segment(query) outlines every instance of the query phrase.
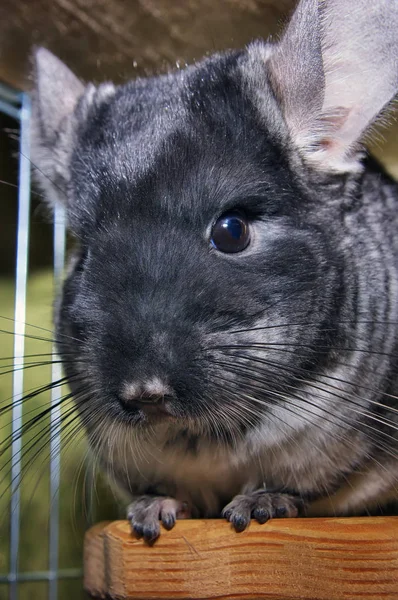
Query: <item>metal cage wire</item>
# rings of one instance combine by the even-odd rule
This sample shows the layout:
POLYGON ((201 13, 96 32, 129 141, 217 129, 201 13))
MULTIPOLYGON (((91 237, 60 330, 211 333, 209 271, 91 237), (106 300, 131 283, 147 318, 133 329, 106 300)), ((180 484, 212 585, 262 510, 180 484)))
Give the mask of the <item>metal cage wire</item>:
MULTIPOLYGON (((18 185, 18 201, 16 275, 14 318, 14 338, 12 395, 13 399, 12 416, 11 479, 10 524, 10 557, 8 573, 0 574, 0 584, 9 584, 9 600, 18 600, 18 583, 23 582, 48 581, 48 600, 56 600, 58 595, 58 581, 61 579, 81 577, 81 569, 59 569, 59 496, 61 431, 60 409, 61 391, 60 387, 54 387, 51 392, 50 433, 50 487, 49 550, 48 569, 44 571, 20 572, 18 564, 18 553, 20 542, 20 490, 22 459, 22 438, 16 434, 22 425, 23 411, 21 400, 23 396, 26 304, 29 252, 30 205, 31 180, 30 137, 31 103, 29 95, 12 90, 0 83, 0 111, 20 122, 18 185)), ((58 206, 54 214, 53 239, 54 255, 53 259, 55 288, 61 282, 64 267, 66 232, 63 208, 58 206)), ((61 364, 53 360, 51 376, 53 383, 61 378, 61 364)), ((52 358, 56 356, 54 347, 52 358)))

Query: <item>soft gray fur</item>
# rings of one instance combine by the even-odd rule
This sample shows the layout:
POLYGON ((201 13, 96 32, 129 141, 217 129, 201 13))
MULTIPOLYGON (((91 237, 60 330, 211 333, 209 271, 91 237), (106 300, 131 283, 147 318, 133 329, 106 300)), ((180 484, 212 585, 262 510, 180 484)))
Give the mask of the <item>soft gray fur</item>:
POLYGON ((64 202, 70 229, 78 241, 56 314, 59 352, 97 461, 133 501, 127 513, 135 533, 152 542, 159 534, 159 518, 168 529, 178 517, 223 514, 240 531, 253 516, 261 523, 274 516, 357 514, 386 505, 397 497, 398 235, 398 187, 365 153, 359 141, 398 91, 398 4, 392 0, 301 0, 279 43, 255 42, 243 51, 215 56, 175 73, 122 85, 83 86, 57 58, 41 48, 35 55, 36 81, 33 151, 39 179, 50 203, 64 202), (214 243, 214 229, 222 215, 237 209, 244 214, 251 236, 249 246, 236 254, 223 253, 214 243))

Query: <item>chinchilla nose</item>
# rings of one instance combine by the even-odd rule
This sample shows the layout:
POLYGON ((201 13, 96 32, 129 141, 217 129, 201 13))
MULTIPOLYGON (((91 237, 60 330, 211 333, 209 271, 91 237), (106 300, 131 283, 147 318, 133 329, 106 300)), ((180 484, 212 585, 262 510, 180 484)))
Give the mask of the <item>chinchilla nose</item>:
POLYGON ((164 397, 163 395, 151 394, 144 391, 143 391, 138 398, 133 398, 133 401, 139 401, 140 403, 147 404, 157 404, 163 401, 164 397))
POLYGON ((139 382, 130 382, 124 384, 119 395, 122 403, 127 408, 139 408, 147 412, 167 412, 167 402, 174 394, 172 389, 160 380, 156 378, 151 380, 139 382))

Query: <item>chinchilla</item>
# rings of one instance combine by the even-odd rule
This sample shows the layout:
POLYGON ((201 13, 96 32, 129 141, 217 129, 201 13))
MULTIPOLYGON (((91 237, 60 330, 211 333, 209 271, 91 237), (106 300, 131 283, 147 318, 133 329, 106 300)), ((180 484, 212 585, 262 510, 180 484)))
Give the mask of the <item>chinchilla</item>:
POLYGON ((77 239, 55 315, 59 354, 94 456, 129 499, 128 517, 134 532, 150 542, 158 537, 161 523, 169 529, 180 516, 226 517, 238 531, 246 528, 251 517, 262 523, 273 517, 362 514, 397 498, 398 454, 398 377, 398 191, 396 183, 364 151, 360 141, 398 91, 398 4, 393 0, 301 0, 279 42, 256 41, 243 50, 217 54, 179 71, 120 84, 84 85, 55 57, 42 47, 35 51, 33 154, 37 177, 50 205, 64 204, 70 233, 77 239))

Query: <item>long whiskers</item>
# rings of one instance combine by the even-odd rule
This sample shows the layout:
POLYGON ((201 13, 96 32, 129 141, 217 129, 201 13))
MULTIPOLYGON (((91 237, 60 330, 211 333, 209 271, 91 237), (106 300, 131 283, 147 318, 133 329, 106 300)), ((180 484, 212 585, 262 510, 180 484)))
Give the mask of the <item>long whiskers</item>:
MULTIPOLYGON (((240 403, 240 411, 252 410, 253 404, 260 406, 263 410, 266 409, 265 416, 266 420, 271 421, 270 417, 278 419, 283 427, 291 430, 291 435, 285 437, 285 443, 294 444, 296 448, 301 450, 300 446, 295 438, 297 431, 291 424, 277 415, 271 409, 273 405, 257 397, 255 391, 250 395, 236 388, 234 392, 232 388, 234 383, 230 380, 224 380, 223 386, 233 395, 239 399, 240 403), (248 402, 242 402, 245 398, 248 402)), ((346 435, 346 429, 344 428, 342 434, 337 431, 332 431, 325 426, 330 420, 326 414, 317 424, 326 436, 338 440, 346 447, 353 449, 353 456, 356 456, 357 448, 355 442, 346 435)), ((279 398, 287 402, 282 411, 297 417, 303 419, 303 413, 313 418, 314 412, 310 410, 306 404, 302 405, 293 401, 297 399, 303 400, 294 395, 285 396, 281 394, 279 398)), ((379 467, 383 471, 388 473, 388 469, 377 458, 371 455, 366 448, 363 452, 363 457, 379 467)), ((313 437, 310 442, 316 447, 317 451, 325 457, 329 462, 333 459, 327 452, 326 447, 321 447, 313 437)), ((384 453, 396 460, 397 455, 390 450, 388 446, 381 444, 380 446, 384 453)), ((350 424, 350 431, 363 434, 362 430, 358 428, 354 425, 350 424)), ((341 427, 343 423, 335 422, 332 423, 341 427)), ((318 408, 318 405, 310 404, 318 408)))
MULTIPOLYGON (((219 361, 220 366, 224 369, 233 373, 239 373, 239 376, 250 380, 245 382, 243 387, 248 390, 252 389, 255 395, 261 393, 273 398, 278 407, 282 401, 284 411, 290 412, 303 421, 303 415, 295 411, 290 407, 299 408, 308 415, 316 418, 316 425, 321 428, 328 423, 334 427, 342 429, 343 435, 339 438, 344 442, 347 437, 347 431, 354 431, 363 436, 364 435, 377 447, 390 456, 396 458, 396 454, 392 452, 388 444, 383 442, 380 438, 389 438, 395 441, 395 438, 389 434, 381 433, 378 428, 373 427, 364 421, 361 421, 361 428, 359 428, 357 423, 338 415, 331 416, 327 409, 321 405, 314 402, 303 396, 298 396, 296 392, 301 392, 300 388, 292 386, 290 390, 279 390, 275 385, 272 389, 255 387, 251 386, 250 381, 251 375, 244 369, 236 365, 232 369, 229 364, 219 361), (308 407, 314 408, 316 412, 310 410, 308 407), (292 401, 298 400, 298 404, 292 401)), ((231 381, 224 378, 226 384, 231 384, 231 381)), ((222 375, 217 376, 222 380, 222 375)), ((267 403, 262 405, 267 408, 267 403)), ((335 433, 335 431, 329 433, 335 433)))
MULTIPOLYGON (((254 378, 260 374, 258 370, 247 364, 248 359, 252 365, 258 363, 267 367, 272 367, 264 372, 265 375, 273 375, 273 370, 282 371, 294 376, 297 381, 336 398, 355 405, 363 409, 363 403, 356 402, 355 399, 360 400, 393 413, 398 414, 398 409, 390 406, 366 396, 361 395, 350 389, 343 392, 337 385, 326 383, 319 379, 331 379, 332 381, 342 383, 350 388, 364 390, 391 399, 398 400, 394 395, 382 392, 356 382, 349 382, 348 380, 329 376, 325 373, 310 372, 303 368, 285 366, 268 359, 264 359, 253 355, 245 355, 234 353, 234 358, 238 360, 248 372, 252 371, 254 378), (306 378, 302 377, 306 374, 306 378)), ((291 384, 284 382, 284 386, 290 388, 291 384)), ((387 419, 386 422, 396 425, 396 423, 387 419)), ((293 385, 292 389, 296 389, 293 385)))

